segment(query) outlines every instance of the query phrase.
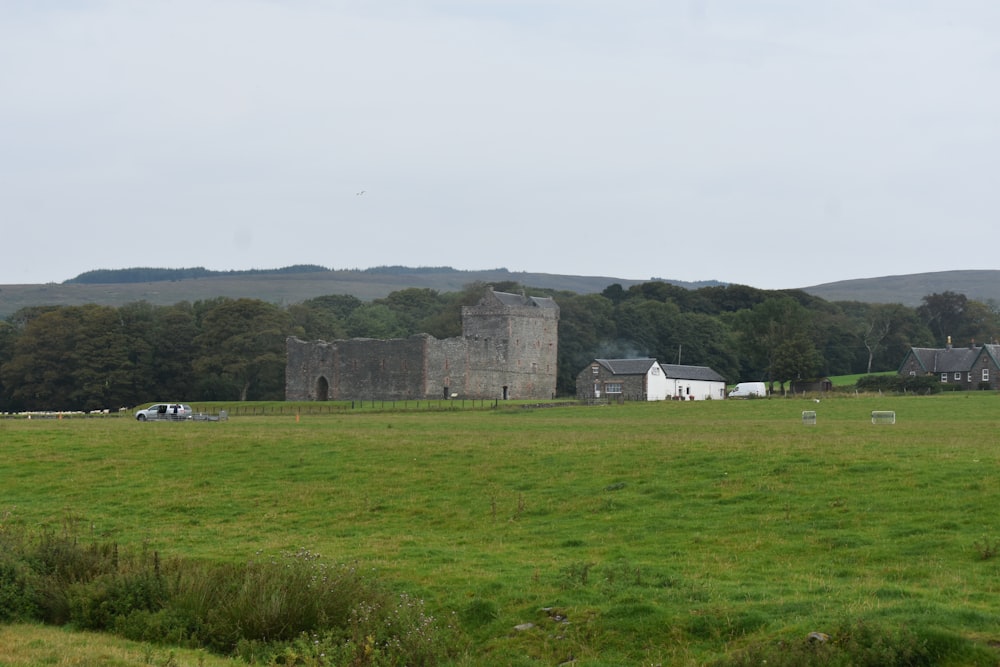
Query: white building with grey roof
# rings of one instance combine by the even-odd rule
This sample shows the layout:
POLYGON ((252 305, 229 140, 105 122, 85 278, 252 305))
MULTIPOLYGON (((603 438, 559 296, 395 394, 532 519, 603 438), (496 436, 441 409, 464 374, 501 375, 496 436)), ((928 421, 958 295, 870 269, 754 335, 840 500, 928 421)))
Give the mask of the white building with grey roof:
POLYGON ((629 359, 595 359, 578 374, 576 383, 577 397, 581 399, 634 400, 658 401, 663 400, 700 400, 725 399, 726 379, 709 367, 688 365, 661 364, 654 358, 633 358, 629 359))

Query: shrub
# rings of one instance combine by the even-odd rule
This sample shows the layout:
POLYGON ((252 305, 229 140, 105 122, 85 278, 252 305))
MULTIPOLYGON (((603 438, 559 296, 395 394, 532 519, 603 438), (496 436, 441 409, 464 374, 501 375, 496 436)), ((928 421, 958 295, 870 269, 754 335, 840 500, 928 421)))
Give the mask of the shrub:
POLYGON ((425 611, 423 603, 403 593, 395 595, 360 574, 355 566, 326 564, 316 555, 304 550, 273 557, 258 556, 242 565, 178 560, 162 563, 157 553, 120 554, 116 544, 80 544, 74 537, 45 534, 36 539, 0 533, 0 621, 68 623, 83 629, 114 632, 135 640, 206 648, 255 660, 273 658, 287 664, 307 646, 317 654, 312 664, 349 664, 363 666, 434 665, 449 652, 448 632, 425 611), (344 658, 324 662, 329 656, 344 658))
MULTIPOLYGON (((924 394, 941 393, 945 388, 937 376, 904 376, 879 374, 881 375, 866 375, 858 378, 855 385, 858 390, 875 392, 896 393, 911 393, 924 394)), ((949 385, 949 388, 954 388, 954 385, 949 385)))
POLYGON ((274 559, 258 559, 242 565, 219 566, 200 576, 204 582, 185 589, 184 606, 188 615, 201 619, 204 638, 217 650, 231 651, 243 640, 258 640, 264 642, 288 642, 303 633, 331 628, 347 628, 353 608, 360 600, 378 597, 375 587, 364 580, 354 567, 316 562, 319 557, 304 551, 274 559))
POLYGON ((37 594, 35 590, 35 575, 24 563, 10 557, 0 551, 0 623, 23 622, 34 620, 38 618, 37 594))

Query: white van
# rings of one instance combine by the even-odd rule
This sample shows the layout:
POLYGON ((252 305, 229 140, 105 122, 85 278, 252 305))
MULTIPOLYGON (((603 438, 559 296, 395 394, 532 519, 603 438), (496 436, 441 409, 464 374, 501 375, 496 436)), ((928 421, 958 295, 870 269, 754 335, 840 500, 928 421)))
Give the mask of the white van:
POLYGON ((737 384, 728 395, 731 398, 767 397, 767 392, 765 382, 743 382, 737 384))

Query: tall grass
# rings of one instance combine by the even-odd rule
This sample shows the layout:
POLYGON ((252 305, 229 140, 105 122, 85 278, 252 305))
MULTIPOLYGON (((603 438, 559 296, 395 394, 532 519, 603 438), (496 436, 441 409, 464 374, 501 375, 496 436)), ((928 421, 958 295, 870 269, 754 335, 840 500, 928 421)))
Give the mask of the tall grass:
MULTIPOLYGON (((263 553, 319 552, 333 562, 353 563, 397 597, 403 592, 456 634, 446 640, 453 664, 550 664, 574 659, 578 665, 749 663, 759 658, 787 665, 814 653, 836 664, 863 664, 865 652, 904 664, 996 664, 1000 560, 990 554, 1000 535, 995 507, 1000 500, 997 396, 990 391, 930 397, 854 396, 811 401, 790 399, 450 412, 381 412, 233 419, 225 423, 138 424, 131 422, 0 422, 6 530, 58 530, 69 522, 91 542, 115 541, 141 553, 161 553, 161 566, 178 558, 240 569, 263 553), (871 410, 895 410, 896 425, 872 425, 871 410), (821 647, 806 639, 814 631, 830 635, 821 647), (802 410, 816 410, 816 425, 803 425, 802 410)), ((338 642, 365 650, 367 636, 339 633, 338 642)), ((390 645, 384 636, 369 647, 371 656, 390 645)), ((412 609, 394 598, 382 608, 412 609)))
POLYGON ((396 595, 347 565, 329 565, 307 550, 272 558, 258 557, 246 563, 207 563, 178 559, 163 562, 157 552, 132 554, 113 544, 81 543, 75 536, 0 532, 0 621, 57 623, 83 630, 111 632, 133 640, 210 650, 259 662, 308 651, 314 664, 393 665, 429 665, 438 663, 450 650, 444 628, 424 611, 423 603, 404 594, 396 595))

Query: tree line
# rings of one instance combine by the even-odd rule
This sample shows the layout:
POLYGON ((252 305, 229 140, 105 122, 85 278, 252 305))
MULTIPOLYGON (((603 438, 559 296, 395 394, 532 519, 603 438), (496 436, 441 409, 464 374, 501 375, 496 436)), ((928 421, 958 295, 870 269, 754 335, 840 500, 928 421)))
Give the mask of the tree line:
MULTIPOLYGON (((425 332, 439 338, 461 336, 461 307, 477 303, 488 286, 474 283, 459 292, 440 293, 428 288, 404 289, 367 303, 349 295, 327 295, 284 307, 254 299, 217 298, 158 307, 141 301, 118 307, 96 305, 27 307, 0 322, 0 411, 117 409, 155 400, 219 401, 284 399, 285 338, 333 340, 352 337, 397 338, 425 332)), ((495 290, 553 297, 560 308, 557 391, 561 395, 573 395, 576 375, 595 358, 655 357, 661 362, 712 367, 731 382, 762 379, 781 389, 793 379, 895 370, 910 347, 942 347, 950 336, 956 343, 991 342, 1000 325, 1000 311, 992 304, 978 302, 952 292, 927 295, 919 307, 855 302, 828 302, 799 290, 763 290, 741 285, 716 285, 691 290, 656 280, 627 288, 614 283, 597 295, 521 287, 514 282, 495 284, 495 290)))
MULTIPOLYGON (((329 272, 335 270, 320 265, 308 264, 299 264, 272 269, 254 269, 221 271, 207 269, 203 267, 173 268, 145 267, 134 267, 122 269, 100 269, 87 271, 63 282, 63 284, 108 284, 174 281, 224 276, 242 276, 293 275, 311 273, 329 272)), ((431 273, 458 273, 456 269, 448 266, 428 267, 409 267, 397 265, 386 265, 365 269, 350 269, 350 271, 359 273, 396 276, 405 275, 417 275, 431 273)), ((495 271, 508 271, 501 267, 495 271)))
POLYGON ((64 281, 63 284, 98 284, 137 283, 194 279, 218 276, 299 274, 325 272, 330 271, 325 266, 311 265, 294 265, 276 269, 258 269, 219 271, 198 267, 176 269, 149 267, 136 267, 125 269, 101 269, 84 272, 73 278, 64 281))

